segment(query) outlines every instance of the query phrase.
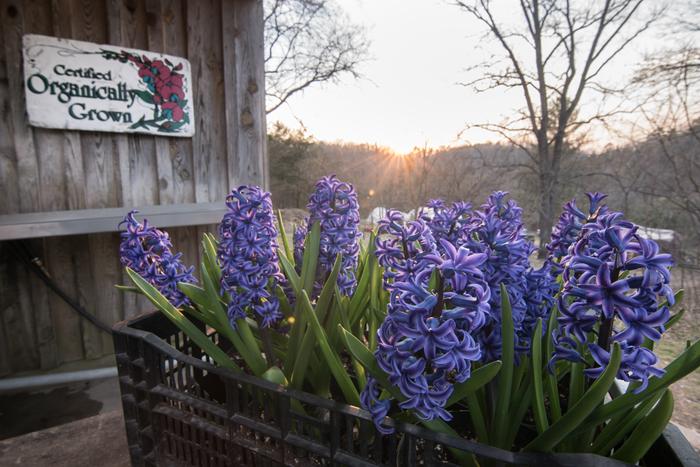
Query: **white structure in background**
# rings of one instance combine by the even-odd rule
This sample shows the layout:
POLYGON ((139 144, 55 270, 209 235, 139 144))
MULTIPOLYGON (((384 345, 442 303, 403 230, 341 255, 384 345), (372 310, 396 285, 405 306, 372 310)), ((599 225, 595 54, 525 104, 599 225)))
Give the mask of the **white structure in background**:
POLYGON ((375 207, 370 213, 366 220, 366 223, 373 225, 377 224, 380 220, 386 216, 387 209, 383 207, 375 207))
POLYGON ((638 232, 642 238, 653 240, 655 241, 668 242, 670 243, 678 240, 678 235, 675 231, 668 229, 650 228, 652 227, 639 226, 638 232))
MULTIPOLYGON (((385 218, 387 213, 388 209, 384 207, 375 207, 370 213, 366 219, 366 224, 376 225, 381 219, 385 218)), ((398 211, 403 215, 404 219, 408 220, 412 220, 416 218, 416 209, 413 209, 407 212, 398 211)), ((427 207, 422 207, 418 210, 432 218, 434 214, 434 209, 427 207)))

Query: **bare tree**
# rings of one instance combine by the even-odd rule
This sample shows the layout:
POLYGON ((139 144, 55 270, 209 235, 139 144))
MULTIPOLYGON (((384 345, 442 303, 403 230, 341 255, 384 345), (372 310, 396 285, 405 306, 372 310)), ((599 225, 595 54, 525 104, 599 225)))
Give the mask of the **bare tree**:
POLYGON ((496 89, 519 89, 525 104, 514 117, 498 124, 488 123, 473 125, 496 133, 524 151, 529 159, 521 166, 535 175, 538 184, 539 206, 538 220, 541 256, 545 254, 545 245, 549 240, 557 206, 557 196, 562 170, 562 160, 567 151, 567 142, 574 133, 593 123, 630 110, 621 100, 615 105, 601 105, 588 115, 578 115, 585 92, 597 92, 601 98, 616 90, 602 82, 604 69, 660 16, 658 11, 641 13, 644 0, 606 0, 595 2, 572 2, 568 0, 519 0, 517 8, 524 25, 515 28, 496 17, 496 9, 490 0, 463 0, 455 3, 486 27, 487 33, 500 47, 501 55, 474 68, 481 73, 478 78, 466 84, 481 92, 496 89))
POLYGON ((645 178, 643 182, 635 186, 636 191, 663 200, 683 215, 693 226, 694 240, 699 241, 697 233, 700 228, 700 48, 696 45, 700 28, 698 21, 700 14, 700 2, 692 0, 676 4, 678 12, 671 16, 674 20, 668 27, 674 39, 671 43, 679 44, 672 48, 667 48, 649 56, 635 74, 632 85, 639 88, 650 96, 642 110, 647 128, 647 141, 655 143, 653 147, 657 163, 641 165, 645 178))
POLYGON ((415 146, 409 154, 404 156, 406 164, 407 186, 412 187, 412 207, 416 208, 417 213, 418 209, 426 204, 428 193, 428 184, 431 173, 434 167, 435 150, 429 147, 426 141, 422 147, 415 146))
POLYGON ((267 110, 268 114, 283 105, 290 97, 314 84, 326 82, 334 82, 346 75, 359 78, 358 66, 368 57, 368 44, 364 31, 360 26, 351 23, 341 9, 331 0, 265 0, 265 60, 266 92, 268 104, 267 110))

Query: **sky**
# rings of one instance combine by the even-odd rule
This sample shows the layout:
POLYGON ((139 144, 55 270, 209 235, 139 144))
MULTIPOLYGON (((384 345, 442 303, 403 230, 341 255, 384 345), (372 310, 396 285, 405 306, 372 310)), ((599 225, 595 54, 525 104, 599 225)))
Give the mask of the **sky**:
MULTIPOLYGON (((314 87, 292 97, 285 106, 268 115, 268 126, 277 121, 294 128, 304 125, 312 136, 320 140, 376 144, 403 153, 425 145, 433 147, 458 145, 499 140, 496 136, 482 130, 471 129, 459 137, 460 132, 470 123, 499 122, 522 104, 520 93, 499 91, 477 94, 470 88, 457 84, 475 77, 465 69, 482 61, 486 55, 499 50, 483 37, 483 29, 465 13, 445 0, 337 0, 353 21, 365 26, 370 44, 370 59, 359 68, 364 78, 356 81, 348 77, 337 84, 326 84, 314 87)), ((642 54, 653 47, 653 38, 651 34, 614 63, 608 71, 613 81, 626 79, 631 65, 639 60, 642 54)), ((497 3, 503 17, 518 18, 507 11, 515 3, 509 0, 497 3)))

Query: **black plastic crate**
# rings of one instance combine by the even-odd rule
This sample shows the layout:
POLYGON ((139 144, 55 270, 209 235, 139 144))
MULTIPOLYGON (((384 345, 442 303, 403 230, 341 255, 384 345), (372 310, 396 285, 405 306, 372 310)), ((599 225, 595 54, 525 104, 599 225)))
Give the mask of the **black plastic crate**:
MULTIPOLYGON (((586 466, 620 466, 626 464, 591 454, 556 454, 514 453, 460 438, 442 435, 411 424, 395 423, 396 433, 384 437, 376 431, 367 411, 299 391, 285 388, 256 377, 218 368, 182 333, 160 313, 152 312, 114 326, 114 338, 128 442, 133 465, 260 466, 427 466, 456 466, 450 449, 474 454, 478 460, 491 460, 490 464, 511 465, 586 466)), ((670 443, 662 436, 647 457, 650 465, 687 465, 696 465, 697 457, 677 429, 670 443)), ((211 338, 216 342, 219 336, 212 334, 211 338)))

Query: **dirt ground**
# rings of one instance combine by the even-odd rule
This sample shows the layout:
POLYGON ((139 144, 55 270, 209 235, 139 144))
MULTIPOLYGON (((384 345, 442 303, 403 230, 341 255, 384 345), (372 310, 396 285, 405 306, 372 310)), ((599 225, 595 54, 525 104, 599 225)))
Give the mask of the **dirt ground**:
MULTIPOLYGON (((673 290, 683 288, 685 292, 683 300, 676 308, 684 308, 685 312, 683 319, 677 324, 666 332, 656 350, 664 366, 683 351, 688 341, 693 342, 700 338, 700 271, 677 268, 673 270, 673 290)), ((684 432, 696 449, 700 452, 700 388, 700 370, 697 370, 672 386, 675 402, 673 421, 686 430, 684 432), (688 429, 692 430, 696 433, 689 433, 688 429)))
POLYGON ((62 467, 129 467, 130 463, 121 409, 119 409, 65 424, 0 441, 0 466, 62 467))

